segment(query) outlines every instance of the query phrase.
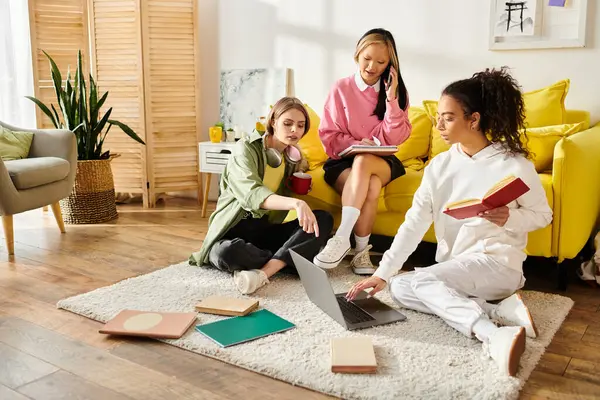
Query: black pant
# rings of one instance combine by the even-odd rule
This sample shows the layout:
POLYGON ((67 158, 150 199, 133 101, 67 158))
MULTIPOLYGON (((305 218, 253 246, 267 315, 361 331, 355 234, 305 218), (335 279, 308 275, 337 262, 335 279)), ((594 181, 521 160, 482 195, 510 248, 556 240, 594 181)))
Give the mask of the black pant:
POLYGON ((286 272, 297 273, 289 251, 292 249, 311 261, 325 244, 333 228, 333 217, 329 212, 315 209, 314 213, 319 227, 319 237, 305 232, 296 220, 281 224, 271 224, 266 216, 259 219, 250 218, 242 220, 227 232, 221 240, 214 244, 209 253, 208 260, 212 266, 224 271, 232 272, 239 270, 261 269, 270 259, 276 259, 285 262, 286 266, 282 271, 286 272))

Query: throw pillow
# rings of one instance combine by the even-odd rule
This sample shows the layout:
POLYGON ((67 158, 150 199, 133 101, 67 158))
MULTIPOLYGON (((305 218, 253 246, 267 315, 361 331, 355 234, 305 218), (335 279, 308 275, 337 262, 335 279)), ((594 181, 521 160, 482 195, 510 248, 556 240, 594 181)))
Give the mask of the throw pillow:
POLYGON ((532 153, 531 158, 537 172, 542 172, 551 170, 554 156, 554 147, 561 139, 584 130, 585 126, 584 122, 572 124, 565 124, 550 126, 535 128, 529 128, 525 130, 526 139, 522 135, 522 141, 530 152, 532 153))
POLYGON ((27 158, 33 139, 33 133, 29 132, 15 131, 10 130, 7 128, 0 126, 0 157, 3 161, 7 161, 27 158))

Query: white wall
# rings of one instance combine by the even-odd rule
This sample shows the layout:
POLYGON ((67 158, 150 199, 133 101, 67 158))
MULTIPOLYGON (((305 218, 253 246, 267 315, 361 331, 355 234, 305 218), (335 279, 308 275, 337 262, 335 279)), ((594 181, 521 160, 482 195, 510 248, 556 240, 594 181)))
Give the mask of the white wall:
POLYGON ((488 51, 489 0, 373 0, 369 1, 347 0, 220 0, 214 10, 214 0, 199 0, 200 4, 213 3, 212 25, 218 25, 218 36, 202 37, 203 42, 218 43, 218 53, 203 54, 203 65, 210 64, 210 87, 203 86, 204 105, 210 105, 210 114, 205 122, 209 125, 218 118, 218 90, 214 90, 214 79, 218 81, 217 55, 221 68, 289 67, 295 71, 295 95, 314 107, 320 115, 325 97, 331 84, 338 78, 352 74, 355 68, 352 56, 356 42, 365 31, 374 27, 384 27, 394 34, 397 43, 402 73, 410 94, 411 104, 417 104, 426 99, 437 99, 442 88, 453 80, 467 77, 484 67, 509 65, 525 91, 536 89, 564 78, 571 78, 571 89, 567 97, 567 107, 589 110, 594 121, 600 120, 600 10, 593 0, 589 0, 588 23, 588 47, 583 49, 488 51))

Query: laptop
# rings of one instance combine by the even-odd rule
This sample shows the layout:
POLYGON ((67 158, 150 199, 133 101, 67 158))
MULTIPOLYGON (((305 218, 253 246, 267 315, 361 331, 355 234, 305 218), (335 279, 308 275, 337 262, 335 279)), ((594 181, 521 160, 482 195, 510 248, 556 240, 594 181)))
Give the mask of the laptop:
POLYGON ((334 293, 326 272, 293 250, 289 250, 308 297, 316 305, 324 312, 348 330, 361 329, 406 320, 405 316, 398 311, 373 297, 367 297, 366 291, 361 291, 353 301, 346 301, 346 293, 334 293))

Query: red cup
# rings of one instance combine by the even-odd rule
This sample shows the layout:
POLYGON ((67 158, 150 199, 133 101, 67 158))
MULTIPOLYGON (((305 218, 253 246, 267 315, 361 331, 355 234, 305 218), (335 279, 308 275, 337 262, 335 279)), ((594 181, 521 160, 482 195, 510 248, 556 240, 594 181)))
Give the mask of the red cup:
POLYGON ((311 189, 312 183, 312 178, 309 174, 301 172, 297 172, 288 178, 287 187, 295 193, 300 195, 304 195, 308 194, 311 189))

